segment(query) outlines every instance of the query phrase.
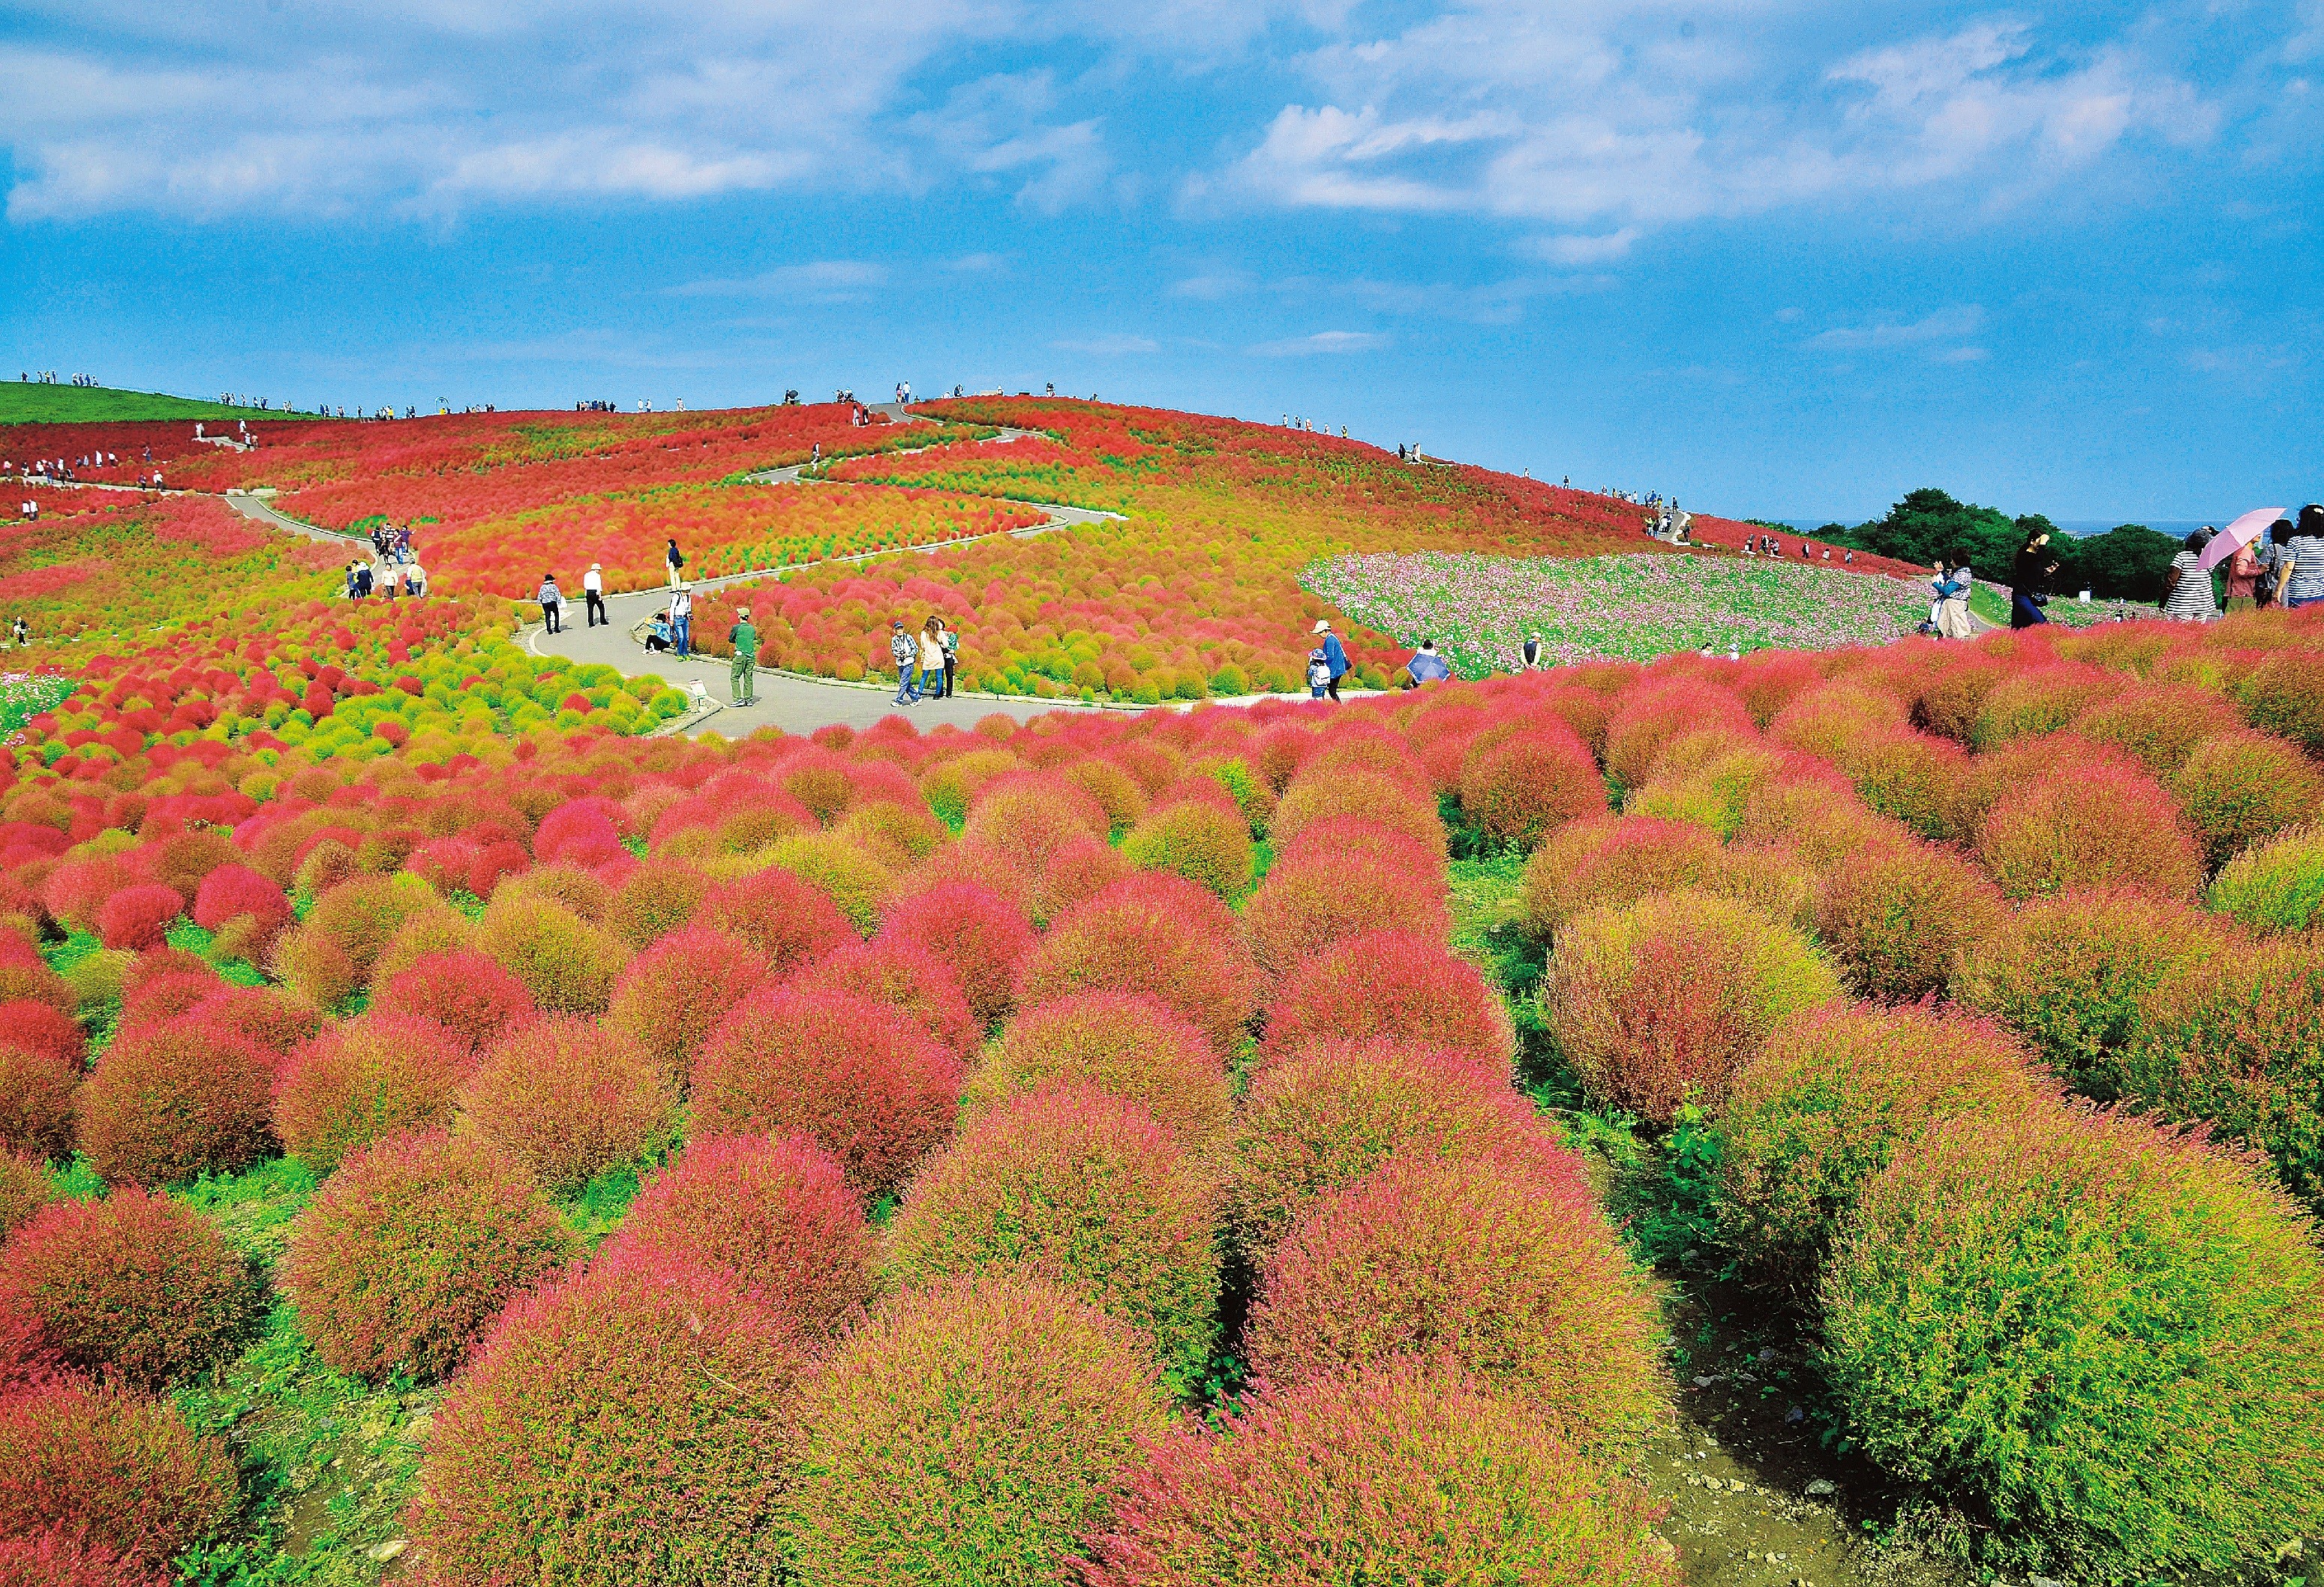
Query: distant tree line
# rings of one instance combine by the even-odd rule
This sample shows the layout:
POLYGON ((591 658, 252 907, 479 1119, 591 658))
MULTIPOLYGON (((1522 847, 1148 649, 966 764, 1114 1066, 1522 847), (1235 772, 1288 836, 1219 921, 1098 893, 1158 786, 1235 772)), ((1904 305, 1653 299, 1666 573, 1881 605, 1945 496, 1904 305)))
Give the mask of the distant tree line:
POLYGON ((2010 581, 2016 552, 2031 534, 2046 531, 2052 535, 2048 550, 2060 566, 2049 587, 2064 593, 2089 589, 2097 597, 2146 602, 2161 599, 2164 575, 2183 541, 2136 524, 2125 524, 2102 534, 2078 538, 2060 532, 2044 516, 2032 514, 2013 518, 1995 509, 1958 502, 1942 489, 1924 488, 1912 491, 1882 519, 1851 527, 1832 523, 1817 531, 1819 539, 1924 567, 1941 558, 1967 557, 1978 579, 2006 586, 2010 581))

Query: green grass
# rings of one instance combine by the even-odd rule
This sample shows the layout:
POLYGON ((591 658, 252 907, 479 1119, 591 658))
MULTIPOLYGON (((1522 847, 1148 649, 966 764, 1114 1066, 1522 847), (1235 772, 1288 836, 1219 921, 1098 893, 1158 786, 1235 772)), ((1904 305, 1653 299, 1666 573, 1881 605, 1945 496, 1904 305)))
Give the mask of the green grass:
POLYGON ((136 392, 112 388, 0 381, 0 424, 193 420, 267 420, 313 416, 236 407, 163 393, 136 392))

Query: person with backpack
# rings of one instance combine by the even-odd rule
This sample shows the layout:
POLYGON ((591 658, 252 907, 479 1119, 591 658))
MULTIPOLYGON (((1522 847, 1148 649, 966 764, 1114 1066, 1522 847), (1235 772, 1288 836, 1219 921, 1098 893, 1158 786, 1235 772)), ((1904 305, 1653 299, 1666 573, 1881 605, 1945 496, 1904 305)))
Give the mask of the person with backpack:
POLYGON ((914 685, 914 669, 918 654, 916 641, 900 619, 891 621, 890 653, 899 672, 899 689, 894 703, 900 706, 917 704, 922 697, 914 685))
POLYGON ((1310 651, 1307 660, 1305 677, 1310 691, 1310 699, 1323 699, 1331 680, 1329 663, 1324 650, 1319 647, 1310 651))
POLYGON ((918 658, 923 687, 928 697, 943 697, 945 683, 943 651, 940 636, 942 626, 941 620, 931 614, 918 637, 918 658))
POLYGON ((552 574, 545 573, 537 597, 541 607, 546 632, 554 634, 561 632, 560 619, 561 595, 552 574))
POLYGON ((682 586, 682 569, 685 564, 685 559, 674 537, 668 540, 666 553, 666 570, 669 587, 677 589, 682 586))
POLYGON ((729 641, 733 648, 730 696, 736 707, 755 706, 755 662, 759 640, 747 606, 737 610, 737 621, 730 630, 729 641))

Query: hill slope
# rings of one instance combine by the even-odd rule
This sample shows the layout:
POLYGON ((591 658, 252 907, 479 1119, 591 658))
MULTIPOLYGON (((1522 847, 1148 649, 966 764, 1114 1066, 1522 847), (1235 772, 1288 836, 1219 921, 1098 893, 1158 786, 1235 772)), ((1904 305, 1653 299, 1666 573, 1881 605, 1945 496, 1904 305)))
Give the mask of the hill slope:
POLYGON ((256 421, 304 416, 239 407, 157 392, 143 392, 106 387, 87 387, 25 382, 0 383, 0 424, 87 422, 226 419, 256 421))

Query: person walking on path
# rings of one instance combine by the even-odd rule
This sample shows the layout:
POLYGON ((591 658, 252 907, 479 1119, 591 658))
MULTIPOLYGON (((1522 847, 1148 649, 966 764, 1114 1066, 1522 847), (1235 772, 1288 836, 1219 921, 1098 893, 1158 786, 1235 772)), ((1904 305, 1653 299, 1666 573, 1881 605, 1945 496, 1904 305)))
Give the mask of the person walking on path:
POLYGON ((939 635, 943 656, 944 692, 948 698, 954 693, 958 643, 957 631, 938 619, 939 635))
POLYGON ((678 584, 670 598, 669 612, 677 656, 684 660, 690 656, 690 624, 692 604, 689 586, 682 582, 678 584))
POLYGON ((929 697, 942 697, 945 688, 944 655, 939 635, 942 626, 940 620, 932 614, 927 621, 917 638, 918 661, 923 686, 929 697))
POLYGON ((2282 547, 2283 569, 2278 579, 2279 601, 2289 609, 2324 600, 2324 505, 2311 503, 2302 507, 2296 524, 2282 547))
POLYGON ((748 606, 737 610, 737 621, 730 630, 729 641, 733 648, 730 687, 730 696, 735 706, 755 706, 755 669, 758 639, 748 606))
POLYGON ((682 571, 685 562, 675 538, 671 537, 668 541, 666 552, 666 568, 669 586, 674 589, 682 587, 682 571))
POLYGON ((2058 560, 2046 549, 2050 536, 2046 531, 2031 534, 2013 559, 2011 629, 2021 630, 2050 622, 2042 608, 2047 604, 2046 581, 2058 569, 2058 560))
POLYGON ((586 626, 610 625, 604 602, 603 581, 601 564, 593 562, 583 580, 586 604, 586 626))
POLYGON ((1540 669, 1542 666, 1542 641, 1538 632, 1529 633, 1522 647, 1523 666, 1522 670, 1529 671, 1540 669))
POLYGON ((2200 565, 2201 552, 2217 531, 2208 526, 2189 535, 2164 575, 2161 611, 2165 619, 2185 622, 2209 622, 2218 615, 2210 572, 2200 565))
POLYGON ((914 684, 914 669, 918 652, 916 642, 901 620, 891 621, 890 651, 899 673, 899 689, 894 703, 898 705, 918 704, 922 697, 914 684))
POLYGON ((1969 596, 1974 584, 1974 575, 1968 559, 1956 551, 1949 559, 1951 567, 1940 620, 1940 632, 1950 639, 1967 641, 1975 638, 1975 631, 1969 616, 1969 596))
POLYGON ((541 606, 547 632, 553 634, 561 632, 560 614, 561 595, 552 575, 545 573, 537 597, 541 606))
POLYGON ((1328 697, 1336 703, 1340 703, 1340 680, 1350 669, 1350 663, 1342 641, 1333 630, 1329 619, 1322 619, 1317 622, 1312 632, 1323 638, 1321 645, 1329 674, 1326 690, 1328 697))

